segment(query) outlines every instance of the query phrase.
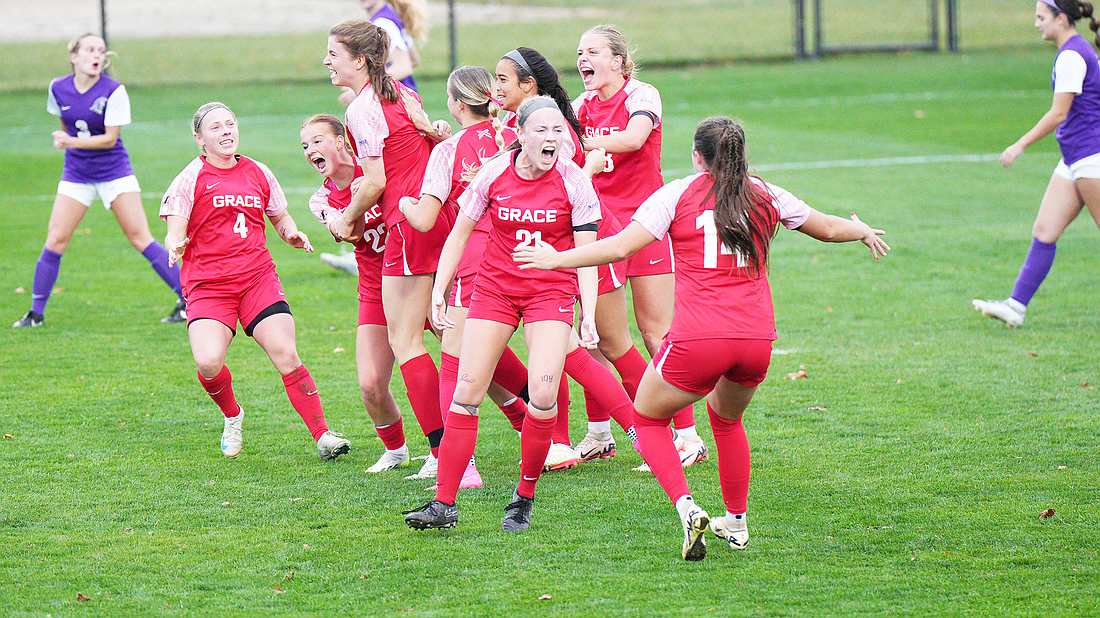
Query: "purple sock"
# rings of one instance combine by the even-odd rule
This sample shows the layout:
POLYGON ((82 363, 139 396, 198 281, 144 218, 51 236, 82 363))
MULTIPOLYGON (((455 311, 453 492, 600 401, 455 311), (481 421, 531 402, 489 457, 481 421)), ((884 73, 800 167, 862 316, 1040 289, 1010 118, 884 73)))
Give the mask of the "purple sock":
POLYGON ((58 278, 62 254, 56 253, 44 247, 36 264, 32 290, 32 300, 31 311, 44 316, 45 308, 50 295, 58 278))
POLYGON ((180 280, 180 267, 178 262, 170 268, 168 265, 168 252, 160 243, 153 241, 142 251, 142 255, 150 262, 151 266, 154 270, 175 293, 178 297, 182 298, 182 290, 180 280))
POLYGON ((1052 266, 1055 257, 1056 243, 1045 243, 1034 238, 1028 254, 1015 283, 1011 298, 1026 306, 1030 301, 1044 280, 1052 266))

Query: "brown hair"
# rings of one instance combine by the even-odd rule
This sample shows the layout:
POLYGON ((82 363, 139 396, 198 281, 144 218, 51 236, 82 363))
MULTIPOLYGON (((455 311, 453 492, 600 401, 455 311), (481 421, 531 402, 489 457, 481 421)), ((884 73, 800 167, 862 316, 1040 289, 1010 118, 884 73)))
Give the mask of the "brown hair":
POLYGON ((325 124, 333 136, 344 137, 344 149, 350 153, 353 153, 349 139, 347 137, 346 129, 342 122, 335 116, 328 114, 316 114, 305 121, 301 128, 303 129, 312 124, 325 124))
POLYGON ((513 67, 519 81, 523 82, 530 78, 535 80, 537 94, 548 96, 555 101, 566 120, 583 144, 584 138, 584 129, 576 117, 568 93, 560 81, 558 73, 544 56, 536 50, 526 47, 517 47, 515 51, 523 58, 529 67, 530 71, 511 58, 504 55, 503 59, 507 59, 513 67))
POLYGON ((713 182, 706 196, 713 199, 715 226, 723 244, 737 255, 744 256, 751 272, 760 273, 766 264, 768 247, 775 230, 766 226, 763 215, 770 202, 768 194, 753 183, 748 172, 743 128, 730 118, 717 116, 708 118, 699 124, 694 135, 693 147, 701 156, 713 182))
POLYGON ((463 66, 455 69, 448 78, 447 85, 448 93, 452 98, 465 104, 473 114, 479 117, 487 117, 491 119, 495 135, 495 140, 499 150, 505 146, 504 139, 502 133, 503 126, 499 118, 501 109, 498 103, 490 94, 493 87, 493 76, 486 68, 475 66, 463 66))
POLYGON ((1058 7, 1056 10, 1048 4, 1048 9, 1049 7, 1056 18, 1059 13, 1064 13, 1070 25, 1074 25, 1080 18, 1085 18, 1089 19, 1089 27, 1095 34, 1094 43, 1100 49, 1100 21, 1094 15, 1094 8, 1092 3, 1082 0, 1053 0, 1058 7))
POLYGON ((379 98, 389 103, 396 103, 399 98, 398 90, 393 80, 386 71, 390 41, 388 34, 381 28, 364 19, 349 19, 334 25, 329 32, 329 36, 334 38, 346 48, 352 58, 364 57, 367 76, 379 98))
POLYGON ((636 65, 632 57, 636 50, 629 46, 624 36, 615 26, 607 24, 600 24, 589 29, 583 34, 597 34, 605 39, 611 52, 612 56, 618 56, 622 58, 622 63, 620 71, 624 77, 628 77, 641 68, 636 65))

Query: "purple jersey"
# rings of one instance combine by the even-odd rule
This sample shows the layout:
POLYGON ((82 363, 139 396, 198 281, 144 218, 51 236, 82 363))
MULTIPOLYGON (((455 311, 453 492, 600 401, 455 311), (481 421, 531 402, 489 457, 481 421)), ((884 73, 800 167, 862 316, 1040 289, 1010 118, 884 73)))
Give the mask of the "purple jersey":
MULTIPOLYGON (((1055 136, 1059 144, 1065 165, 1070 165, 1086 157, 1100 153, 1100 65, 1097 54, 1090 45, 1081 35, 1077 34, 1070 38, 1059 51, 1059 57, 1068 52, 1074 52, 1084 60, 1085 71, 1079 92, 1075 92, 1074 100, 1066 118, 1058 127, 1055 136)), ((1058 80, 1057 69, 1052 78, 1052 88, 1058 80)))
MULTIPOLYGON (((60 117, 69 135, 75 137, 86 137, 105 134, 105 126, 122 126, 130 123, 130 106, 125 87, 108 76, 102 76, 87 92, 81 93, 75 87, 73 74, 55 79, 49 85, 47 111, 60 117)), ((120 137, 112 148, 104 150, 69 148, 65 150, 64 168, 61 180, 80 184, 113 181, 133 174, 128 154, 120 137)))
MULTIPOLYGON (((391 38, 391 43, 390 52, 396 48, 408 51, 411 47, 413 43, 411 38, 407 33, 404 24, 388 2, 383 4, 383 7, 368 18, 371 22, 387 31, 391 38), (381 20, 388 20, 396 26, 399 34, 399 40, 395 40, 394 33, 390 28, 386 28, 385 24, 378 22, 381 20)), ((416 92, 418 92, 415 80, 411 74, 405 78, 399 81, 406 86, 416 92)))

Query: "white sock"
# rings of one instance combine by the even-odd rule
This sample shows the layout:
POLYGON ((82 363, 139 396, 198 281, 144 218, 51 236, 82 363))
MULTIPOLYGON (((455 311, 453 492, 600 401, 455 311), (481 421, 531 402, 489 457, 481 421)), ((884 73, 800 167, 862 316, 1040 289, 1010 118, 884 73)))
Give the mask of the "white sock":
POLYGON ((675 504, 675 507, 682 521, 690 509, 691 510, 695 505, 695 504, 691 495, 687 494, 678 499, 675 504))
POLYGON ((689 427, 677 428, 677 431, 682 439, 683 438, 685 442, 697 442, 701 440, 697 432, 695 424, 689 427))
POLYGON ((1018 312, 1022 314, 1026 312, 1026 307, 1027 306, 1012 298, 1008 298, 1005 302, 1006 305, 1018 312))
POLYGON ((589 433, 594 434, 603 438, 610 437, 611 431, 610 420, 606 421, 598 422, 589 422, 588 425, 589 433))
POLYGON ((746 513, 735 514, 730 512, 727 509, 726 514, 726 520, 731 522, 734 521, 741 521, 745 520, 746 513))

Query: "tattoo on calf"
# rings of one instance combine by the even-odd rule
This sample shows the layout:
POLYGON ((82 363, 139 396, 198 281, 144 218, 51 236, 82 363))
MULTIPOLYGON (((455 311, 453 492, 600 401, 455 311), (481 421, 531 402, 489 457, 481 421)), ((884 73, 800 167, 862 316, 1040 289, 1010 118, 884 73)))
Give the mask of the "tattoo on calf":
POLYGON ((469 377, 469 374, 465 373, 459 377, 459 381, 466 383, 470 383, 471 384, 475 382, 475 380, 469 377))
POLYGON ((547 374, 549 375, 545 375, 541 376, 541 382, 548 383, 553 383, 555 378, 555 376, 551 374, 547 374))

